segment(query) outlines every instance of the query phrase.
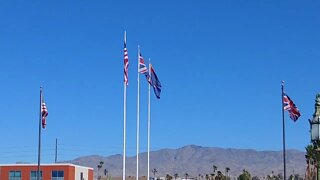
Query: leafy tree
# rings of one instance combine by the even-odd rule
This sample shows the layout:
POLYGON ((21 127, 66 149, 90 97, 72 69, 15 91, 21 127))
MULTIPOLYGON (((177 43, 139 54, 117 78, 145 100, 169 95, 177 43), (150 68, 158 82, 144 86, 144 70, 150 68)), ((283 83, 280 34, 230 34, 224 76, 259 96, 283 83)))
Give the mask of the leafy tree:
POLYGON ((251 174, 247 171, 244 169, 242 174, 240 176, 239 174, 238 180, 251 180, 251 174))
POLYGON ((295 175, 291 174, 289 178, 289 180, 301 180, 305 179, 298 174, 293 174, 295 175))

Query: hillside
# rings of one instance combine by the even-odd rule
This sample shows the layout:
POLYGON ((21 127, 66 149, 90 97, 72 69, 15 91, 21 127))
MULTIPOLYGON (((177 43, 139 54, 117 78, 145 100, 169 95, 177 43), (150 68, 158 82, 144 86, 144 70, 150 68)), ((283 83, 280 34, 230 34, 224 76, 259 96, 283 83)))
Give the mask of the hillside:
MULTIPOLYGON (((283 164, 282 151, 259 151, 247 149, 240 149, 205 147, 190 145, 177 149, 166 149, 150 152, 150 169, 156 168, 158 172, 156 176, 164 176, 167 174, 171 174, 178 173, 180 176, 186 173, 194 177, 200 174, 204 175, 212 173, 212 166, 216 165, 220 171, 224 172, 226 167, 230 167, 230 175, 237 176, 245 169, 249 171, 253 176, 256 175, 262 177, 267 175, 274 171, 275 174, 282 173, 283 169, 283 164)), ((116 155, 105 157, 94 155, 92 156, 81 157, 67 162, 69 162, 80 165, 93 167, 97 170, 96 168, 100 161, 104 161, 103 169, 107 169, 112 176, 122 176, 122 155, 116 155)), ((287 174, 297 173, 303 176, 305 171, 306 166, 304 152, 293 150, 287 150, 287 174)), ((136 156, 126 158, 127 163, 126 170, 127 176, 135 176, 136 172, 136 156)), ((139 168, 139 174, 142 176, 147 174, 147 153, 142 153, 138 156, 140 157, 139 168)))

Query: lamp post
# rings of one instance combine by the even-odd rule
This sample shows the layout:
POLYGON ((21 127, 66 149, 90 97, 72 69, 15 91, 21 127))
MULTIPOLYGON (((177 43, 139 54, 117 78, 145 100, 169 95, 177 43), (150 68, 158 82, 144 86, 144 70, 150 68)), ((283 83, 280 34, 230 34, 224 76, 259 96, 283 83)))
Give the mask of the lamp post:
POLYGON ((312 120, 309 119, 311 136, 311 140, 313 143, 316 154, 315 154, 317 165, 316 163, 317 173, 317 180, 320 180, 320 157, 319 159, 320 153, 319 155, 320 149, 320 94, 318 94, 316 95, 315 106, 315 112, 314 112, 312 120))

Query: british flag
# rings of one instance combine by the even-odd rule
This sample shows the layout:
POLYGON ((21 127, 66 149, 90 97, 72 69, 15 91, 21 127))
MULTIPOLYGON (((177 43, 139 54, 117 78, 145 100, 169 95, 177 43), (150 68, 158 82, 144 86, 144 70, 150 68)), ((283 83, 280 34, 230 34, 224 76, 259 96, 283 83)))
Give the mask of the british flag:
POLYGON ((301 115, 298 108, 296 106, 287 94, 284 94, 283 97, 283 106, 284 110, 288 111, 290 116, 290 117, 294 122, 298 120, 298 119, 301 115))
POLYGON ((148 73, 148 70, 145 64, 144 59, 141 53, 139 55, 139 67, 138 72, 142 74, 144 74, 148 73))

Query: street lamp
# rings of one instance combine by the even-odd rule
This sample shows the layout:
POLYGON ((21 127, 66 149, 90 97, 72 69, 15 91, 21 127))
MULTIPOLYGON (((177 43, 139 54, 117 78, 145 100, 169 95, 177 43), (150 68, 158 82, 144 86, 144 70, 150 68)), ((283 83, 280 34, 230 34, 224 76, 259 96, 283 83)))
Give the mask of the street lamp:
POLYGON ((314 116, 311 121, 309 118, 309 120, 311 131, 311 141, 314 142, 320 141, 320 117, 318 116, 314 116))
POLYGON ((315 106, 315 112, 314 112, 312 120, 309 119, 311 136, 311 140, 313 143, 316 154, 315 155, 317 163, 317 180, 320 180, 320 161, 319 157, 320 147, 320 94, 318 94, 316 95, 315 106))

